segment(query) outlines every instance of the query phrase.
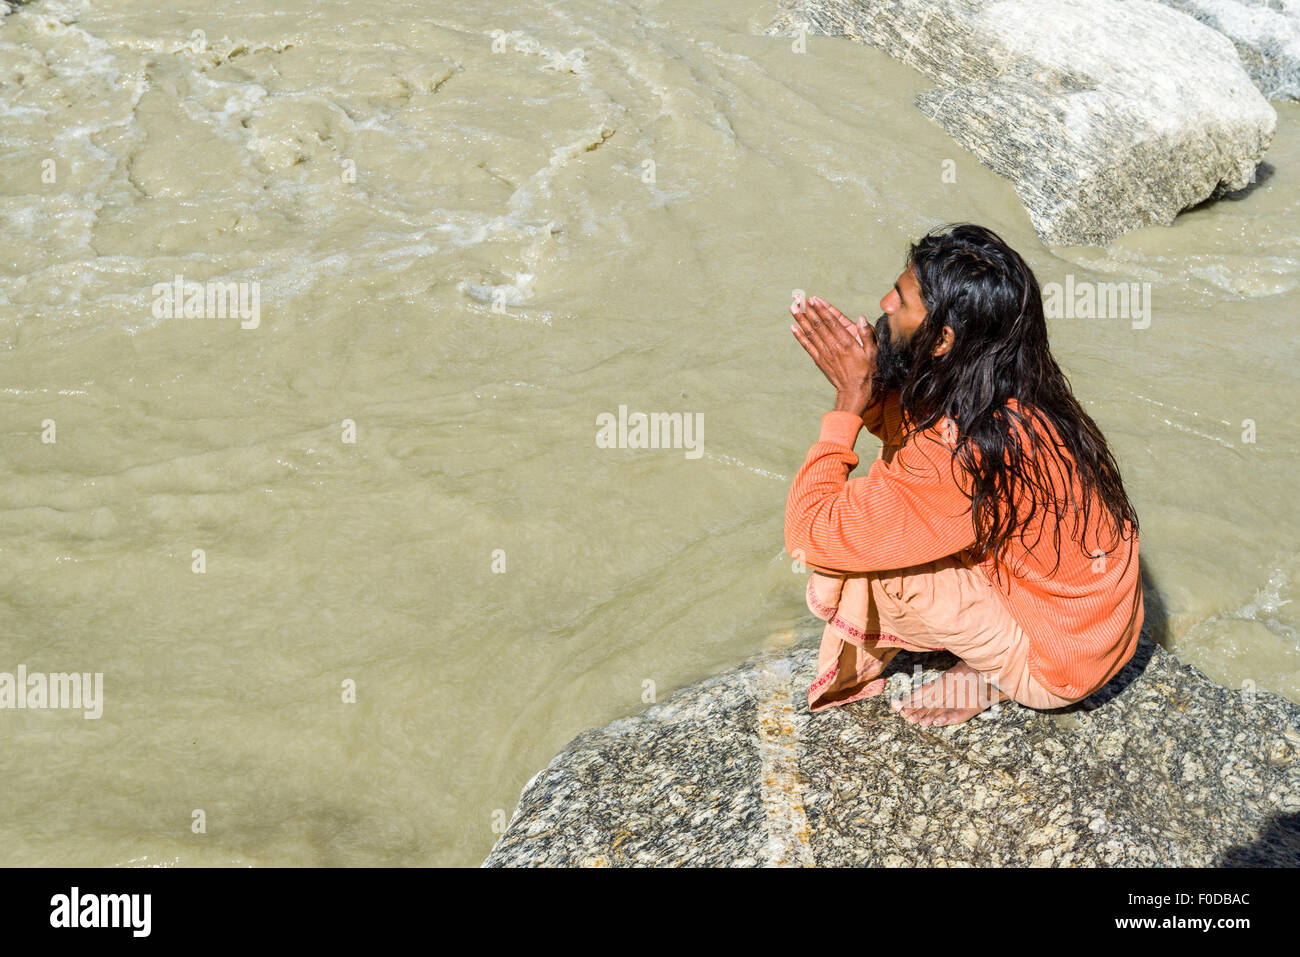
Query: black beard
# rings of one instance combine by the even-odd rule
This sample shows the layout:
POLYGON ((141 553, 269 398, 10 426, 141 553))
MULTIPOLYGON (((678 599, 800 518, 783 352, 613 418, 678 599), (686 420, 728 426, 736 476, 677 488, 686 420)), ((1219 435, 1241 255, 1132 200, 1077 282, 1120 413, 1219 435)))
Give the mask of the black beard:
POLYGON ((914 365, 910 343, 892 338, 886 315, 881 315, 874 326, 877 350, 876 361, 876 373, 873 380, 872 401, 882 398, 890 392, 901 388, 910 376, 914 365))

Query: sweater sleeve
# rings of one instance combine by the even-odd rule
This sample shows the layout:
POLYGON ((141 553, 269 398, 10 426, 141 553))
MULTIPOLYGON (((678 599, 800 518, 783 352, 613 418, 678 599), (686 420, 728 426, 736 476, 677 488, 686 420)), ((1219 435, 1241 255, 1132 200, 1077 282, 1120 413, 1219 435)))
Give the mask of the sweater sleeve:
POLYGON ((975 545, 969 500, 958 481, 959 470, 949 449, 935 428, 916 435, 889 460, 876 459, 865 476, 847 479, 859 460, 852 447, 865 421, 851 412, 836 410, 822 415, 821 432, 795 478, 787 502, 784 537, 787 551, 811 567, 852 573, 909 567, 949 555, 975 545))

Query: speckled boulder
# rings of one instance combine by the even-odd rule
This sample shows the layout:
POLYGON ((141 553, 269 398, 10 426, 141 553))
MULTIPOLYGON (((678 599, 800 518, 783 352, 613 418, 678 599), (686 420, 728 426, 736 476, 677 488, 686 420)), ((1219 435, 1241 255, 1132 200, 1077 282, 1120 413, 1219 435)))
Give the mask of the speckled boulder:
POLYGON ((882 695, 813 715, 806 708, 806 691, 815 674, 815 647, 759 656, 736 669, 684 689, 638 716, 581 734, 527 784, 508 826, 482 866, 1297 866, 1300 855, 1300 707, 1274 694, 1228 690, 1144 638, 1134 659, 1104 689, 1067 708, 1042 713, 1007 702, 962 724, 928 729, 909 724, 889 708, 888 697, 954 664, 948 654, 900 654, 885 672, 890 679, 882 695))
POLYGON ((1222 33, 1234 44, 1242 63, 1256 85, 1268 99, 1300 101, 1300 0, 1158 0, 1166 5, 1186 14, 1222 33))
POLYGON ((847 38, 875 46, 919 70, 937 84, 917 97, 915 105, 983 163, 1012 182, 1036 232, 1046 244, 1105 245, 1131 228, 1171 224, 1179 212, 1204 200, 1249 186, 1276 129, 1276 113, 1252 82, 1228 37, 1177 10, 1146 0, 781 0, 780 13, 762 32, 792 38, 802 33, 847 38))

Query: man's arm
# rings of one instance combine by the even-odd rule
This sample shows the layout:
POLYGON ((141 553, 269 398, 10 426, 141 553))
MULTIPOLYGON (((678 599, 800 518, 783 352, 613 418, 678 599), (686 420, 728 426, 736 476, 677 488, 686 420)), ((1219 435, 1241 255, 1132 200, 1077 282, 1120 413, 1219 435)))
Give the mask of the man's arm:
POLYGON ((842 408, 823 414, 821 432, 795 478, 786 506, 785 549, 812 567, 853 573, 909 567, 952 554, 975 545, 969 499, 957 481, 958 471, 949 448, 929 429, 898 450, 891 461, 875 460, 866 475, 850 480, 847 475, 860 461, 852 447, 864 422, 861 416, 842 408))

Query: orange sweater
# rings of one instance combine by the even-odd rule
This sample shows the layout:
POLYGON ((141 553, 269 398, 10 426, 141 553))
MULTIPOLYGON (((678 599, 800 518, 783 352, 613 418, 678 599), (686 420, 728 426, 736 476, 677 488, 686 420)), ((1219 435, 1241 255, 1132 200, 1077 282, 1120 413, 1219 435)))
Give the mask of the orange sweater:
MULTIPOLYGON (((954 436, 934 426, 898 446, 903 421, 896 392, 869 408, 863 417, 843 410, 823 414, 820 435, 795 478, 787 502, 784 537, 787 551, 810 567, 839 572, 862 572, 911 567, 971 548, 976 544, 969 495, 970 481, 953 457, 954 436), (859 460, 852 447, 863 424, 885 444, 865 476, 847 479, 859 460)), ((1088 528, 1084 532, 1087 556, 1071 538, 1073 522, 1062 523, 1060 564, 1055 573, 1054 516, 1041 506, 1025 533, 1012 537, 998 586, 992 557, 979 565, 1030 640, 1028 663, 1031 674, 1049 691, 1072 700, 1086 696, 1108 682, 1134 655, 1144 614, 1136 535, 1126 526, 1127 539, 1102 556, 1114 532, 1099 500, 1094 497, 1088 528)), ((1047 468, 1058 496, 1065 497, 1064 477, 1057 466, 1047 468)), ((1028 500, 1016 503, 1022 520, 1028 513, 1028 500)), ((1076 477, 1073 490, 1077 501, 1082 495, 1076 477)))

